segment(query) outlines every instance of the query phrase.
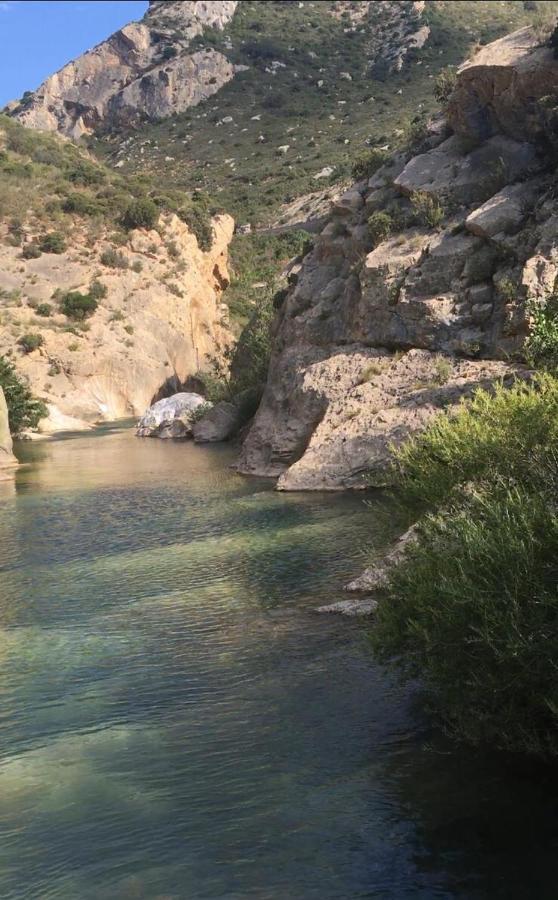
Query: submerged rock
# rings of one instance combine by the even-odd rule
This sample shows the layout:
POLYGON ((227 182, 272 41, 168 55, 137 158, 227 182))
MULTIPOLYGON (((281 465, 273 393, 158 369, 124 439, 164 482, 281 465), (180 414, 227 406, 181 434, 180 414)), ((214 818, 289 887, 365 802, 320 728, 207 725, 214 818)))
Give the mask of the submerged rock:
POLYGON ((138 423, 136 434, 141 437, 150 437, 182 439, 192 436, 193 416, 195 410, 206 404, 206 400, 199 394, 184 392, 162 399, 151 406, 141 418, 138 423))

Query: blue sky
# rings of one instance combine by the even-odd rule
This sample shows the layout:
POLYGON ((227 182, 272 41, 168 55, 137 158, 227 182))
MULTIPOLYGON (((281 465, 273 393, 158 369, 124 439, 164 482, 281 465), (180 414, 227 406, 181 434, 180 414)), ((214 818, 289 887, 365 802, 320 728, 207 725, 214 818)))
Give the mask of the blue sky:
POLYGON ((147 8, 147 2, 139 0, 0 0, 0 108, 10 100, 19 98, 24 91, 36 88, 44 79, 73 58, 98 43, 128 22, 141 18, 147 8))

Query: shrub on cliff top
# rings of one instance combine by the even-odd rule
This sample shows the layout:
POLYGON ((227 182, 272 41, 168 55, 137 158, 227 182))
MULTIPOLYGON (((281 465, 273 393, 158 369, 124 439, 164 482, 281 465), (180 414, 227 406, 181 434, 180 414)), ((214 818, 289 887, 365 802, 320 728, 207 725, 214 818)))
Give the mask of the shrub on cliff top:
POLYGON ((13 365, 4 357, 0 355, 0 386, 4 393, 8 410, 9 425, 11 433, 16 435, 26 428, 36 428, 39 420, 49 414, 44 402, 33 397, 28 387, 18 375, 13 365))
POLYGON ((156 204, 148 198, 140 198, 130 202, 122 218, 122 226, 128 230, 138 228, 153 229, 156 225, 159 218, 159 210, 156 204))

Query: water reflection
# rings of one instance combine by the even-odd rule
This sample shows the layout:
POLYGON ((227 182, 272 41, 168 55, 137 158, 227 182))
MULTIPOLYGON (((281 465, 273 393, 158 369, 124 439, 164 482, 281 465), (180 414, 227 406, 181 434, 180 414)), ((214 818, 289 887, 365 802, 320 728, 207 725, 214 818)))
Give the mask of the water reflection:
POLYGON ((413 898, 518 896, 518 885, 533 884, 536 865, 542 891, 554 886, 554 815, 550 789, 544 796, 525 781, 469 753, 457 752, 425 732, 410 695, 372 664, 364 632, 357 624, 314 615, 311 608, 338 598, 340 587, 358 568, 371 537, 387 541, 386 501, 377 497, 368 508, 360 496, 275 494, 265 482, 243 480, 230 471, 231 450, 135 439, 129 431, 117 429, 104 434, 17 448, 26 463, 0 508, 0 896, 8 898, 150 898, 301 898, 413 898), (517 814, 508 848, 514 795, 535 824, 538 851, 517 814))

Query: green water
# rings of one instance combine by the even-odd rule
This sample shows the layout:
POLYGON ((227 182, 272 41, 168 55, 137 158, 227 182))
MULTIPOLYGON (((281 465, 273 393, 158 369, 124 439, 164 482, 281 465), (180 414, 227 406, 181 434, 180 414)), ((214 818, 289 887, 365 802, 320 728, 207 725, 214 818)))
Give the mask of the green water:
POLYGON ((361 624, 313 613, 313 607, 340 598, 340 586, 361 568, 369 542, 386 543, 392 529, 385 500, 353 496, 276 494, 266 482, 241 479, 230 470, 231 451, 136 439, 130 430, 116 428, 97 435, 19 447, 22 466, 14 484, 0 485, 0 896, 5 900, 122 900, 210 900, 242 898, 277 900, 556 897, 557 826, 554 784, 467 751, 457 751, 428 729, 411 695, 373 664, 361 624))

